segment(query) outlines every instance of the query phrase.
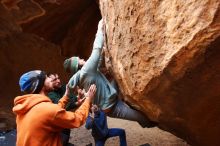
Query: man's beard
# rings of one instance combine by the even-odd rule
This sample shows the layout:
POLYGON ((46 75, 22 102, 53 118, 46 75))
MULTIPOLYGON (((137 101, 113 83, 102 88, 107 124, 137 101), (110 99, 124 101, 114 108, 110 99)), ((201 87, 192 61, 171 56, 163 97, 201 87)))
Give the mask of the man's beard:
POLYGON ((54 90, 56 90, 60 89, 62 85, 61 84, 56 86, 55 85, 54 90))

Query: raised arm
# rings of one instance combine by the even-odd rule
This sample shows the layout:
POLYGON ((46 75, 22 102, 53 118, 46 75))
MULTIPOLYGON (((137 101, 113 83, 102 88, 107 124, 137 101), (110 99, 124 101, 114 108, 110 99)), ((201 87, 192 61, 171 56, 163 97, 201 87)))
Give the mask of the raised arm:
POLYGON ((103 46, 104 41, 103 28, 103 22, 104 21, 100 20, 98 25, 98 29, 97 31, 95 40, 93 45, 93 49, 91 54, 89 58, 86 62, 84 66, 83 66, 81 70, 85 72, 95 73, 96 72, 98 67, 99 61, 101 54, 103 46))
POLYGON ((60 127, 65 128, 74 128, 79 127, 84 124, 88 115, 89 110, 90 106, 91 103, 93 99, 96 92, 96 87, 95 85, 91 85, 89 89, 89 90, 86 95, 87 95, 86 99, 82 105, 74 112, 70 112, 65 110, 66 109, 60 108, 61 109, 57 108, 56 111, 56 113, 54 117, 54 124, 55 124, 60 127))
POLYGON ((63 108, 59 109, 56 110, 56 113, 54 117, 54 124, 55 124, 60 127, 65 128, 74 128, 79 127, 85 123, 86 118, 87 118, 90 106, 90 102, 87 98, 84 103, 74 112, 67 111, 64 109, 63 108))
POLYGON ((80 79, 80 72, 79 71, 73 75, 70 79, 68 83, 68 86, 72 89, 76 87, 79 83, 80 79))

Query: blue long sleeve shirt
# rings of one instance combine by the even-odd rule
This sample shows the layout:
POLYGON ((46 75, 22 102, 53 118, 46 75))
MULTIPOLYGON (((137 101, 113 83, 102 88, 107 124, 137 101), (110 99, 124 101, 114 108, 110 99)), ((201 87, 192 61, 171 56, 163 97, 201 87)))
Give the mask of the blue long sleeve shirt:
POLYGON ((103 110, 107 109, 113 106, 117 101, 116 91, 106 78, 99 70, 98 68, 102 50, 103 47, 104 37, 103 33, 101 29, 98 29, 94 43, 92 52, 89 58, 84 65, 81 70, 80 70, 75 74, 73 75, 69 81, 69 84, 71 88, 73 88, 78 85, 80 88, 84 88, 87 91, 89 89, 90 85, 95 84, 97 88, 96 94, 93 103, 97 105, 103 110))
POLYGON ((91 116, 88 116, 86 122, 85 127, 88 129, 92 129, 92 135, 96 141, 97 140, 102 139, 106 137, 108 133, 107 119, 105 113, 103 111, 99 111, 95 113, 94 118, 93 120, 91 116))

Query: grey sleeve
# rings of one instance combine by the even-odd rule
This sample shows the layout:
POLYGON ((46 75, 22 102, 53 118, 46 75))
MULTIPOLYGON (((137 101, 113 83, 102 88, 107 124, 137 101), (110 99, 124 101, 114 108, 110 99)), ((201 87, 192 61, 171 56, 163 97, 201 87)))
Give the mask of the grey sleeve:
POLYGON ((73 75, 70 79, 68 83, 70 88, 74 88, 79 84, 80 78, 80 71, 79 71, 73 75))
POLYGON ((84 66, 82 68, 83 71, 86 72, 93 73, 97 72, 98 67, 101 54, 103 46, 104 41, 104 37, 103 34, 102 29, 98 29, 97 34, 96 32, 96 37, 93 45, 93 49, 91 54, 89 58, 86 62, 84 66))

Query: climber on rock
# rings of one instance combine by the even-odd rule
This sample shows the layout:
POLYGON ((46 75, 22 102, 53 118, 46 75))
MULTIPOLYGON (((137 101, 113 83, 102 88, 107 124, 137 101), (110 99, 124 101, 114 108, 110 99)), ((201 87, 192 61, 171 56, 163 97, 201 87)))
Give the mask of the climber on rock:
POLYGON ((94 84, 97 86, 97 90, 93 103, 97 105, 105 112, 107 116, 115 118, 125 119, 127 120, 136 121, 143 127, 154 127, 155 123, 151 121, 145 116, 140 112, 131 108, 125 103, 121 100, 122 98, 118 97, 117 91, 114 87, 99 70, 100 59, 102 50, 103 48, 104 38, 103 29, 104 29, 102 20, 100 20, 97 31, 95 41, 94 41, 92 53, 87 61, 83 61, 85 60, 78 57, 72 57, 64 61, 64 67, 66 71, 72 73, 73 75, 69 81, 68 85, 69 83, 70 88, 75 88, 78 86, 87 90, 91 86, 89 85, 94 84))

